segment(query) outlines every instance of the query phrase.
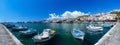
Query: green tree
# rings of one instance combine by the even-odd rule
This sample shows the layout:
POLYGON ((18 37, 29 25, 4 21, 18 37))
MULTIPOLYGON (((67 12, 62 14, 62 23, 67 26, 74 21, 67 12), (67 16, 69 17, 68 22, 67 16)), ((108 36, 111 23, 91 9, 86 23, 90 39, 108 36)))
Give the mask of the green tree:
POLYGON ((117 14, 116 18, 114 19, 119 20, 120 20, 120 12, 111 12, 111 14, 117 14))

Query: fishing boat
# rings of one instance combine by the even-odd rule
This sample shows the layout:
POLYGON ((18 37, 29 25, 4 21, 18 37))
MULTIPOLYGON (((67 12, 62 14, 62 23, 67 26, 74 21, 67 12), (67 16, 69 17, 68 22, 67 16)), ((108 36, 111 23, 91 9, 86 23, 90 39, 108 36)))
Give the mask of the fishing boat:
POLYGON ((49 29, 44 29, 42 33, 37 35, 36 35, 32 38, 35 43, 38 42, 44 42, 50 40, 55 34, 55 30, 49 29))
POLYGON ((16 27, 15 26, 15 25, 11 23, 1 23, 4 25, 8 28, 16 27))
POLYGON ((73 29, 71 32, 74 38, 82 40, 84 40, 85 33, 77 29, 73 29))
POLYGON ((113 27, 113 25, 106 23, 105 23, 101 25, 105 28, 109 28, 113 27))
POLYGON ((19 31, 20 35, 29 35, 36 34, 36 30, 34 29, 30 29, 23 31, 19 31))
POLYGON ((27 30, 29 28, 25 26, 16 26, 12 28, 14 31, 20 31, 27 30))
POLYGON ((103 29, 103 27, 97 26, 99 27, 92 25, 90 25, 86 27, 88 30, 93 31, 102 31, 103 29))

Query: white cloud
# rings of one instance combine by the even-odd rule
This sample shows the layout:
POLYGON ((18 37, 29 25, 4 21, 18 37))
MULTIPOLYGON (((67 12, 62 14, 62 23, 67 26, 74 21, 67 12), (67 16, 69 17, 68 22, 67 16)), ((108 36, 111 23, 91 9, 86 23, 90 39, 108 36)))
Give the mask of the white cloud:
POLYGON ((46 20, 55 20, 60 19, 60 17, 54 13, 50 14, 49 13, 50 17, 46 20))
POLYGON ((50 17, 49 16, 48 20, 59 19, 66 19, 73 18, 77 18, 79 16, 85 15, 89 15, 89 14, 81 12, 82 11, 77 11, 69 12, 71 11, 66 11, 61 15, 59 16, 54 13, 50 14, 49 13, 50 17))
POLYGON ((73 18, 77 18, 78 16, 87 15, 89 15, 82 12, 78 11, 69 12, 71 11, 67 11, 65 12, 61 15, 62 17, 62 19, 66 19, 73 18))

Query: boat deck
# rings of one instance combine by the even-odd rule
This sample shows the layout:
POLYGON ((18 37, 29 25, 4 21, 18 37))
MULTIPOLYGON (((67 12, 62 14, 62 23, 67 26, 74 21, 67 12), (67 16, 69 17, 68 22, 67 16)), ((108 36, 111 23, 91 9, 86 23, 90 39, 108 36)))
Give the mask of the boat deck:
POLYGON ((13 36, 11 32, 9 31, 8 30, 6 27, 1 24, 0 25, 0 45, 24 45, 18 40, 17 39, 17 38, 13 36))

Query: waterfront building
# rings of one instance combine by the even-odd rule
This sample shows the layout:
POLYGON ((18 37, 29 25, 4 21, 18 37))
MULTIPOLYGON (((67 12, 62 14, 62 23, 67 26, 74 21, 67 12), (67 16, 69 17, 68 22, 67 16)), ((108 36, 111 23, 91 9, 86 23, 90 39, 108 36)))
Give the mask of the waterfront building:
POLYGON ((90 15, 85 15, 77 17, 77 20, 90 20, 90 15))
POLYGON ((116 14, 112 14, 108 13, 108 14, 101 15, 99 18, 99 20, 115 20, 116 14))

